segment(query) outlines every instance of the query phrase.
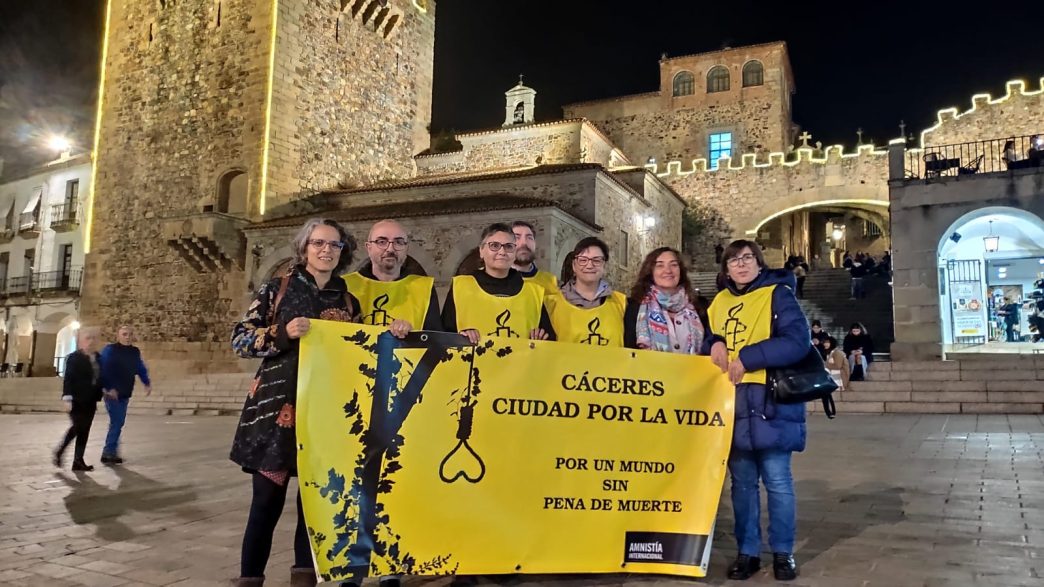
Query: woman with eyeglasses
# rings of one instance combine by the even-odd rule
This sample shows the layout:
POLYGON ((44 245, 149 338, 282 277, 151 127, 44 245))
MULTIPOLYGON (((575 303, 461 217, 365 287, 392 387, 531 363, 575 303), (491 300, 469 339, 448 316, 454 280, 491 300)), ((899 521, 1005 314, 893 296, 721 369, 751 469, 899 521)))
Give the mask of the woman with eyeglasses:
MULTIPOLYGON (((334 220, 315 218, 306 222, 293 239, 294 265, 286 274, 274 277, 258 290, 244 317, 233 329, 231 343, 234 351, 243 358, 261 358, 262 362, 247 397, 229 457, 252 475, 253 495, 243 541, 239 585, 262 585, 271 549, 274 529, 283 509, 290 477, 297 476, 297 447, 295 433, 295 415, 299 341, 309 330, 311 319, 358 321, 360 303, 349 293, 341 275, 351 262, 355 247, 355 240, 334 220)), ((297 525, 294 541, 294 565, 291 569, 290 584, 294 586, 316 586, 316 576, 298 491, 297 525)))
POLYGON ((687 274, 687 270, 679 252, 671 247, 662 247, 652 251, 645 257, 630 295, 624 317, 624 347, 694 355, 701 353, 706 330, 707 318, 704 302, 696 295, 687 274))
POLYGON ((527 282, 512 266, 515 260, 516 238, 509 225, 495 222, 482 232, 479 248, 482 267, 469 275, 459 275, 454 277, 443 308, 442 323, 446 332, 460 332, 475 344, 484 336, 496 336, 545 340, 555 340, 555 334, 543 302, 545 294, 544 288, 531 280, 527 282))
POLYGON ((804 404, 776 404, 766 386, 768 369, 793 365, 805 357, 812 347, 809 326, 794 294, 796 283, 794 274, 786 269, 768 270, 761 249, 753 241, 737 240, 726 247, 720 267, 726 288, 717 294, 709 309, 711 332, 707 342, 712 360, 725 373, 736 387, 735 422, 728 466, 732 481, 731 490, 738 555, 728 570, 728 578, 735 580, 746 580, 759 570, 761 544, 759 479, 763 482, 768 496, 769 544, 773 552, 773 571, 776 580, 793 580, 798 574, 793 555, 796 520, 794 487, 791 472, 791 453, 804 450, 806 437, 804 404))
POLYGON ((626 305, 626 298, 622 293, 614 291, 604 277, 606 264, 609 259, 609 248, 603 241, 593 236, 579 241, 568 256, 562 279, 562 285, 557 291, 549 292, 545 300, 553 327, 559 341, 588 344, 596 346, 623 347, 623 317, 626 305))

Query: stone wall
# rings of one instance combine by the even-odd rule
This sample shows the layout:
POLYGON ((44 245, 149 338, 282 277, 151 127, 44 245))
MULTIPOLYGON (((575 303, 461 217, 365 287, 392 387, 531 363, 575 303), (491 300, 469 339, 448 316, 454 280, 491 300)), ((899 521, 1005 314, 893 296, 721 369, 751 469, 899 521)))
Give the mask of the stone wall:
POLYGON ((660 61, 660 88, 658 92, 568 105, 564 107, 566 118, 583 117, 592 121, 617 145, 635 161, 689 159, 707 156, 709 135, 718 132, 733 132, 733 154, 783 152, 792 142, 792 124, 790 118, 790 95, 794 88, 785 43, 765 44, 667 59, 660 61), (706 76, 712 68, 720 65, 727 67, 730 73, 730 89, 708 94, 706 76), (764 67, 764 85, 742 87, 742 68, 751 60, 760 61, 764 67), (694 74, 695 87, 692 95, 673 96, 674 77, 683 72, 694 74))
POLYGON ((423 155, 415 158, 419 175, 435 175, 451 173, 485 171, 539 165, 586 163, 597 163, 606 167, 616 167, 628 164, 626 157, 618 150, 591 124, 582 120, 566 120, 547 123, 525 125, 457 135, 463 147, 461 151, 430 155, 423 155))
POLYGON ((231 168, 244 170, 250 190, 250 208, 256 211, 262 149, 268 41, 272 24, 271 3, 258 0, 228 0, 221 2, 221 21, 218 27, 215 1, 187 0, 176 2, 112 2, 98 147, 89 255, 86 260, 82 310, 83 321, 113 328, 122 321, 134 323, 143 339, 196 341, 216 340, 235 314, 232 305, 236 276, 197 273, 163 242, 160 220, 197 212, 214 198, 220 174, 231 168))
MULTIPOLYGON (((798 161, 784 163, 782 154, 775 154, 758 163, 751 155, 735 160, 722 160, 718 170, 707 170, 705 160, 690 161, 684 167, 679 161, 653 167, 659 176, 688 202, 707 211, 710 218, 703 233, 689 245, 694 253, 693 262, 697 269, 707 271, 714 270, 713 248, 716 243, 738 238, 750 238, 764 231, 766 222, 790 210, 828 204, 884 210, 888 203, 887 175, 888 169, 886 152, 873 150, 869 145, 854 153, 846 154, 838 147, 826 147, 823 157, 814 157, 812 149, 797 149, 798 161)), ((765 240, 779 239, 766 233, 765 240)))
POLYGON ((985 208, 994 206, 1016 212, 1024 211, 1044 218, 1044 169, 1026 169, 1004 172, 949 178, 928 183, 922 180, 894 180, 890 182, 891 202, 891 226, 893 237, 893 277, 895 333, 896 340, 891 347, 892 356, 898 359, 920 359, 940 356, 942 341, 938 258, 940 242, 958 220, 985 208))
POLYGON ((939 110, 937 124, 923 131, 921 135, 922 147, 929 147, 1044 133, 1044 78, 1040 78, 1038 89, 1030 90, 1023 81, 1008 81, 1005 95, 993 100, 990 94, 975 94, 971 100, 971 109, 959 113, 957 107, 939 110))
POLYGON ((412 156, 427 148, 430 119, 435 19, 435 2, 428 2, 426 10, 419 9, 411 0, 393 0, 383 7, 375 0, 321 0, 317 1, 281 0, 276 46, 269 169, 270 209, 304 194, 344 186, 358 186, 389 179, 413 176, 412 156))

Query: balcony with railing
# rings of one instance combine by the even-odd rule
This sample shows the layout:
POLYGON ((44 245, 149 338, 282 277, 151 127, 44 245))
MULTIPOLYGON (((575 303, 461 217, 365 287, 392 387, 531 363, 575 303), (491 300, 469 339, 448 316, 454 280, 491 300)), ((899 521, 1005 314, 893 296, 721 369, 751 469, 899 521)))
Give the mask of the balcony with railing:
POLYGON ((905 151, 905 179, 930 181, 950 177, 958 178, 980 174, 1003 172, 1020 169, 1044 168, 1044 133, 1037 135, 999 138, 980 141, 935 146, 905 151))
POLYGON ((35 211, 21 213, 19 216, 19 233, 25 235, 39 235, 40 229, 38 213, 35 211))
POLYGON ((66 203, 56 204, 51 206, 50 217, 50 228, 57 232, 67 232, 76 229, 82 221, 82 209, 78 202, 64 202, 66 203))
POLYGON ((77 269, 65 271, 38 272, 28 275, 11 277, 0 279, 0 297, 11 297, 37 295, 74 295, 79 293, 82 279, 82 269, 77 269))
POLYGON ((16 233, 15 229, 11 226, 0 226, 0 244, 4 244, 10 242, 14 237, 16 233))

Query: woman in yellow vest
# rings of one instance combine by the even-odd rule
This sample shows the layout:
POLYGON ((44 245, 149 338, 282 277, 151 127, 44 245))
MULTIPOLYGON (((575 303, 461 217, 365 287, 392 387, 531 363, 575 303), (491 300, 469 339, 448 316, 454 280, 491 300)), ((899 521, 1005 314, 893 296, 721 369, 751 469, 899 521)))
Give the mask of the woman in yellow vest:
POLYGON ((631 291, 624 317, 624 347, 645 349, 683 354, 700 354, 705 335, 707 321, 705 307, 694 291, 688 278, 687 270, 678 251, 669 247, 661 247, 648 254, 641 265, 636 282, 631 291))
POLYGON ((515 258, 516 241, 510 226, 497 222, 483 230, 479 251, 483 267, 469 275, 454 276, 442 313, 442 322, 446 332, 459 332, 476 344, 483 336, 495 336, 549 340, 555 340, 555 334, 544 306, 544 288, 533 281, 525 281, 520 273, 511 267, 515 258))
POLYGON ((791 468, 791 453, 804 450, 806 437, 804 404, 776 404, 766 389, 767 369, 793 365, 806 356, 811 346, 809 326, 794 294, 795 274, 783 269, 767 269, 761 249, 752 241, 736 240, 726 248, 720 265, 725 288, 718 293, 710 307, 709 314, 712 334, 707 343, 712 359, 736 386, 735 423, 728 465, 732 481, 731 490, 739 555, 727 571, 730 579, 744 581, 759 570, 761 544, 759 479, 764 483, 768 498, 769 544, 773 552, 773 570, 776 580, 793 580, 798 574, 793 555, 796 520, 795 496, 791 468))
POLYGON ((558 341, 617 347, 623 346, 623 318, 627 299, 622 293, 614 291, 604 278, 605 266, 609 259, 609 248, 603 241, 593 236, 579 241, 570 254, 561 288, 548 293, 545 302, 558 341))

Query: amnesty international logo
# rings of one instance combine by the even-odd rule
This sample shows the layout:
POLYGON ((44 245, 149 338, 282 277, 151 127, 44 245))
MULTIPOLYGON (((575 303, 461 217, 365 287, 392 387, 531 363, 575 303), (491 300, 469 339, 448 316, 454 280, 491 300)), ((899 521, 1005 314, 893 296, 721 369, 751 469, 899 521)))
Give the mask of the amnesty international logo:
POLYGON ((392 323, 393 318, 387 312, 385 308, 390 299, 388 294, 383 294, 374 299, 374 308, 372 312, 364 317, 363 323, 378 326, 387 326, 392 323))
POLYGON ((598 346, 607 346, 609 343, 609 339, 601 335, 600 331, 601 323, 600 318, 596 317, 590 321, 587 326, 589 332, 588 336, 581 341, 583 343, 598 346))
POLYGON ((508 322, 511 318, 511 311, 507 309, 497 315, 496 320, 497 328, 492 332, 485 334, 489 336, 510 337, 519 338, 519 334, 511 328, 508 322))
POLYGON ((724 324, 724 329, 726 341, 729 351, 733 351, 741 346, 748 339, 745 335, 741 337, 748 330, 748 326, 741 321, 738 317, 744 306, 742 302, 732 307, 727 312, 729 317, 724 324))

